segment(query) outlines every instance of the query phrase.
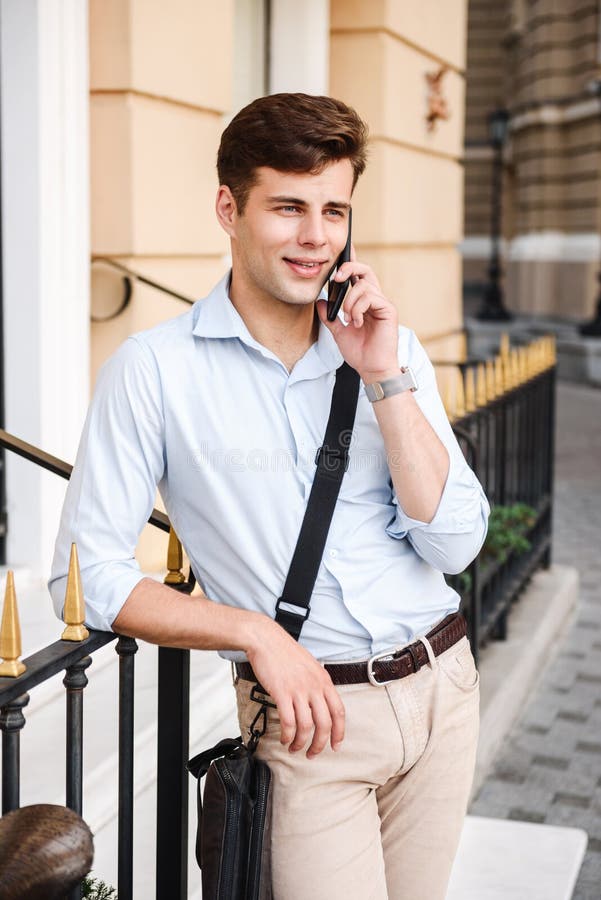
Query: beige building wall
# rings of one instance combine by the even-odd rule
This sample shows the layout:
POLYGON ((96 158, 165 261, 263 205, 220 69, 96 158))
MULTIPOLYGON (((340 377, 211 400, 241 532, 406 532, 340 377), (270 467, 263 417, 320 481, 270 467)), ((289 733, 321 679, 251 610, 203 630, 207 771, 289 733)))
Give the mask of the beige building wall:
MULTIPOLYGON (((122 276, 93 261, 105 255, 192 298, 203 296, 224 271, 228 244, 215 220, 213 208, 216 185, 215 159, 224 116, 231 107, 233 3, 227 0, 214 5, 193 0, 173 0, 168 6, 155 0, 90 0, 91 237, 92 249, 92 309, 102 316, 118 305, 122 276)), ((110 322, 92 324, 91 350, 92 384, 102 363, 129 334, 175 316, 189 307, 148 287, 136 283, 128 310, 110 322)), ((144 569, 161 568, 166 556, 166 539, 150 525, 144 530, 137 555, 144 569)))
POLYGON ((521 313, 557 316, 568 319, 584 319, 592 316, 597 289, 595 277, 599 264, 601 129, 601 102, 593 93, 601 72, 599 33, 599 4, 584 0, 538 0, 529 3, 522 0, 469 0, 468 20, 466 123, 465 256, 464 275, 469 286, 484 282, 489 248, 491 154, 486 131, 487 114, 501 105, 510 110, 510 136, 505 155, 504 233, 506 240, 506 297, 509 308, 521 313))
MULTIPOLYGON (((223 271, 228 245, 213 216, 216 153, 223 119, 231 104, 232 3, 206 4, 191 0, 174 0, 169 6, 148 0, 90 0, 91 224, 93 257, 108 256, 191 297, 201 296, 223 271)), ((128 334, 181 312, 186 307, 138 284, 128 311, 114 321, 92 326, 92 377, 94 381, 98 366, 128 334)), ((92 299, 93 308, 106 314, 107 269, 93 264, 93 287, 98 278, 99 289, 92 299)), ((121 277, 113 276, 117 287, 121 277)))
POLYGON ((375 267, 385 292, 397 302, 402 322, 415 329, 432 355, 439 358, 456 357, 461 347, 462 308, 460 294, 460 258, 456 247, 462 236, 464 82, 466 5, 462 0, 399 0, 393 1, 331 0, 331 93, 354 106, 369 123, 371 135, 370 164, 357 189, 354 205, 354 237, 363 257, 375 267), (443 65, 449 69, 442 79, 442 92, 451 115, 432 131, 427 131, 428 97, 427 73, 436 73, 443 65))

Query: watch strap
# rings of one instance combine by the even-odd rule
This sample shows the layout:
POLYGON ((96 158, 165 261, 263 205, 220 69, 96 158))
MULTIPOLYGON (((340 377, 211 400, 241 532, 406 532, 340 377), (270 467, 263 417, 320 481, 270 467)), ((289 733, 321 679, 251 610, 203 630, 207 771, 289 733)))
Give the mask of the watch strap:
POLYGON ((365 384, 365 394, 372 403, 401 392, 417 390, 417 383, 413 372, 410 367, 401 367, 400 374, 384 380, 380 382, 365 384))

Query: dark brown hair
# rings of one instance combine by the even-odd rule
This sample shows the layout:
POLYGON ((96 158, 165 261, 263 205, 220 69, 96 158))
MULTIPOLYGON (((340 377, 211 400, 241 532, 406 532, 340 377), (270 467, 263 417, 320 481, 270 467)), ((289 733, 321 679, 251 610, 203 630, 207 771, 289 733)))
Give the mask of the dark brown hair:
POLYGON ((338 100, 324 96, 314 96, 298 93, 281 93, 259 98, 248 105, 238 113, 223 132, 217 158, 217 168, 220 183, 230 188, 240 213, 244 211, 249 192, 256 180, 256 168, 265 166, 284 172, 317 173, 323 170, 329 163, 348 158, 352 164, 354 176, 353 188, 366 165, 367 127, 355 110, 338 100))

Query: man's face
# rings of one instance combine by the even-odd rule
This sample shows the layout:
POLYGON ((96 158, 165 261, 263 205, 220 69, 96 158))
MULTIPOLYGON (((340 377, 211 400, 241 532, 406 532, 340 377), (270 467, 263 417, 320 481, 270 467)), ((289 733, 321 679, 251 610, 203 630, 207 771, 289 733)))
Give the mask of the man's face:
POLYGON ((314 303, 336 259, 344 247, 348 231, 348 218, 353 182, 352 162, 345 159, 328 165, 320 174, 288 173, 265 167, 256 170, 256 183, 250 191, 244 213, 234 215, 231 228, 233 269, 232 288, 236 295, 259 300, 264 303, 276 301, 297 306, 314 303))

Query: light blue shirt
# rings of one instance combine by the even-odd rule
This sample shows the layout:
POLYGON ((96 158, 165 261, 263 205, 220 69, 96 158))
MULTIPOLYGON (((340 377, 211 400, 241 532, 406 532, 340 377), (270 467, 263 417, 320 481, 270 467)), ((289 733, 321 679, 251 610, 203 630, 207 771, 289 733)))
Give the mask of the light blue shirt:
MULTIPOLYGON (((195 575, 209 599, 272 616, 285 581, 314 476, 316 451, 323 440, 336 373, 343 360, 330 331, 321 324, 318 338, 289 373, 281 361, 253 338, 227 296, 228 276, 186 314, 129 338, 103 366, 89 411, 63 510, 50 583, 56 614, 62 614, 71 541, 77 543, 89 626, 108 631, 129 594, 143 576, 133 556, 140 532, 150 514, 158 487, 171 521, 188 554, 195 575)), ((405 643, 457 608, 460 598, 446 583, 442 573, 460 573, 476 555, 486 535, 488 505, 478 481, 466 463, 449 424, 437 390, 433 368, 413 331, 399 328, 399 363, 413 367, 419 387, 414 397, 450 453, 450 470, 437 512, 429 524, 409 518, 398 504, 391 484, 383 441, 372 406, 361 387, 347 473, 344 477, 301 641, 319 660, 361 658, 405 643)), ((227 658, 245 658, 242 653, 226 653, 227 658)))

